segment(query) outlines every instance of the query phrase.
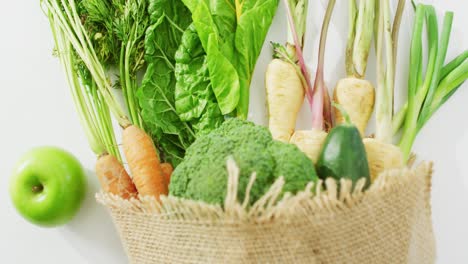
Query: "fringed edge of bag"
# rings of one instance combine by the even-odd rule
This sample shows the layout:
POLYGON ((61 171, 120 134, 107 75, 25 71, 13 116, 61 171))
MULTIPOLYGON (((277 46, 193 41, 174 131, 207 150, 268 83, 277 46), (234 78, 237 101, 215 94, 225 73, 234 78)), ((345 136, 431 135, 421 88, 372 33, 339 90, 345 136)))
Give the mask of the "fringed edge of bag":
MULTIPOLYGON (((239 169, 233 160, 229 158, 227 162, 228 176, 228 188, 224 206, 169 196, 163 196, 160 203, 152 197, 141 197, 137 199, 125 200, 115 195, 107 193, 97 193, 96 200, 113 211, 129 213, 148 214, 161 219, 179 221, 228 222, 239 223, 239 221, 246 222, 263 223, 280 218, 287 220, 296 216, 291 212, 298 212, 298 208, 302 208, 308 212, 316 213, 338 212, 354 206, 362 202, 364 198, 369 199, 376 198, 386 192, 390 192, 410 183, 416 177, 426 177, 427 187, 426 193, 430 196, 432 169, 432 162, 423 162, 415 168, 408 167, 403 169, 396 169, 383 172, 373 183, 369 189, 364 191, 365 179, 359 180, 354 187, 352 181, 343 179, 339 181, 339 188, 336 180, 330 178, 316 183, 310 182, 305 189, 294 195, 290 193, 282 194, 282 190, 285 182, 283 176, 277 179, 266 194, 251 206, 248 206, 249 194, 256 177, 255 172, 251 177, 246 192, 246 197, 242 203, 237 201, 239 169)), ((430 203, 427 209, 430 215, 430 203)))

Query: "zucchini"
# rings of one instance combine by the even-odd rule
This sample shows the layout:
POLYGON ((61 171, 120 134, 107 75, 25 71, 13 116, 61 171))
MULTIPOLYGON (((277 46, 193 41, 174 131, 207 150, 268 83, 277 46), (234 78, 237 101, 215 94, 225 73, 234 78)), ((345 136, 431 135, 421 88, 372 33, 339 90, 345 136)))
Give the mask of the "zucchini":
POLYGON ((366 179, 365 189, 370 185, 370 173, 368 161, 365 149, 359 130, 350 121, 346 113, 342 113, 345 116, 346 122, 333 128, 329 133, 326 139, 319 157, 316 167, 318 175, 323 180, 330 177, 339 180, 343 178, 351 180, 355 184, 359 179, 364 178, 366 179))

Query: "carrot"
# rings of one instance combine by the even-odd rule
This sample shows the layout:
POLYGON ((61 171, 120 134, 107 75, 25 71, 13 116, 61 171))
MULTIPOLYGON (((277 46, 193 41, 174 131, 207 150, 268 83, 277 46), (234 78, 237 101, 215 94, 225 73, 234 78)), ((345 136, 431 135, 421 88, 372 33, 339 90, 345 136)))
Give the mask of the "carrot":
POLYGON ((170 183, 170 179, 173 171, 173 168, 171 164, 169 163, 162 163, 161 165, 161 169, 165 179, 167 185, 171 184, 170 183))
POLYGON ((127 160, 136 188, 141 196, 153 196, 159 200, 160 195, 168 195, 168 186, 166 182, 162 171, 160 161, 156 149, 150 136, 141 129, 134 125, 130 125, 124 129, 122 138, 123 150, 127 160))
MULTIPOLYGON (((113 87, 109 81, 104 65, 100 60, 92 44, 91 37, 82 25, 76 22, 80 17, 74 5, 74 1, 69 2, 65 1, 44 1, 44 6, 48 13, 49 19, 59 51, 59 56, 65 67, 70 85, 73 91, 73 96, 90 143, 93 152, 99 157, 106 153, 111 153, 119 160, 119 151, 115 142, 110 112, 123 129, 123 149, 138 193, 143 196, 153 196, 158 200, 160 195, 167 195, 168 187, 163 176, 155 146, 151 138, 141 129, 133 125, 113 92, 113 87), (86 78, 81 78, 77 72, 82 69, 86 69, 85 74, 86 78), (92 83, 85 82, 92 78, 92 83)), ((106 189, 112 189, 107 184, 120 181, 120 165, 113 161, 114 167, 109 167, 99 164, 100 174, 106 189), (105 174, 106 170, 113 172, 105 174), (112 175, 118 179, 111 179, 112 175)), ((132 96, 129 94, 123 97, 132 96)))
POLYGON ((114 155, 106 154, 97 159, 95 170, 103 191, 117 195, 125 199, 136 198, 138 194, 137 190, 130 177, 123 166, 114 155))

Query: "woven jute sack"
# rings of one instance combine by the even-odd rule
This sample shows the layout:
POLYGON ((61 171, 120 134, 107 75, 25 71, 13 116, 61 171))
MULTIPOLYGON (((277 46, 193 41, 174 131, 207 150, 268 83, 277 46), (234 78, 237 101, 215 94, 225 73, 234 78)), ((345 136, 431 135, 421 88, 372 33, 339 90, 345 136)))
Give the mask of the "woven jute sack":
MULTIPOLYGON (((310 184, 301 192, 295 195, 282 194, 281 189, 284 183, 282 178, 276 181, 267 194, 252 206, 247 206, 247 202, 238 200, 236 196, 237 191, 238 169, 231 160, 227 165, 229 173, 227 196, 224 205, 217 206, 173 197, 162 197, 161 204, 148 197, 128 201, 112 195, 101 193, 97 194, 97 200, 108 208, 119 233, 130 263, 139 264, 162 263, 344 263, 349 264, 380 263, 412 263, 416 264, 435 263, 435 244, 432 226, 430 200, 432 167, 430 163, 423 163, 415 168, 383 172, 367 191, 361 191, 365 182, 359 181, 353 189, 349 181, 341 181, 338 188, 335 181, 327 180, 316 185, 310 184)), ((250 184, 254 183, 254 174, 250 184)))

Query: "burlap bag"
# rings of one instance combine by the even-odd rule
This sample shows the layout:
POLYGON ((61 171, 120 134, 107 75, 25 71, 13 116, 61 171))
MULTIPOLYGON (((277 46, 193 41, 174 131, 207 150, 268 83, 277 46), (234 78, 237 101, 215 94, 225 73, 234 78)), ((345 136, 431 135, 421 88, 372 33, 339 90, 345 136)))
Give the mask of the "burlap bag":
POLYGON ((229 190, 223 207, 169 197, 163 197, 161 206, 152 199, 146 198, 130 201, 125 201, 112 195, 98 194, 97 199, 109 209, 121 238, 130 262, 136 264, 163 263, 344 263, 348 264, 379 263, 413 263, 418 264, 435 263, 435 247, 430 208, 431 174, 431 164, 425 163, 413 169, 384 172, 367 191, 361 192, 363 182, 359 182, 353 192, 349 182, 342 181, 338 193, 335 181, 329 180, 323 183, 326 189, 311 185, 307 186, 306 190, 294 196, 280 196, 283 180, 278 180, 266 195, 248 210, 245 205, 238 203, 236 199, 238 170, 233 163, 229 163, 229 190))

